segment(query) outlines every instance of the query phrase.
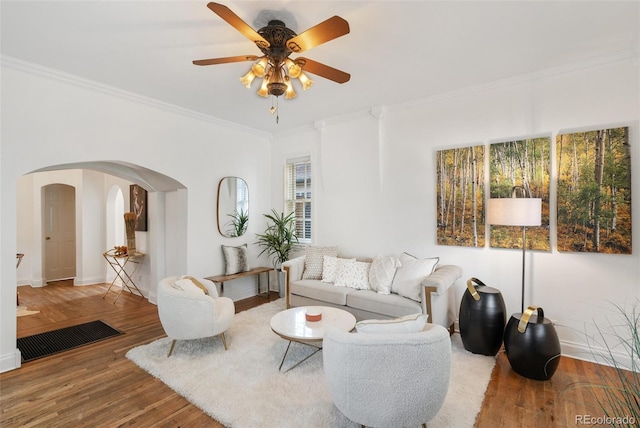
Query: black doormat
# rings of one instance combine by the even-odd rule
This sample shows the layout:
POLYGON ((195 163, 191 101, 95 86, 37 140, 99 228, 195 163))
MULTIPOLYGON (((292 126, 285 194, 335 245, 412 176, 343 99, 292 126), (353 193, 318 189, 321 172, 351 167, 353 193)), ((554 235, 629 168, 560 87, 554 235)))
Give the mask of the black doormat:
POLYGON ((17 338, 17 348, 21 351, 22 362, 27 362, 47 356, 82 346, 122 334, 119 330, 113 328, 102 321, 98 320, 86 323, 21 338, 17 338))

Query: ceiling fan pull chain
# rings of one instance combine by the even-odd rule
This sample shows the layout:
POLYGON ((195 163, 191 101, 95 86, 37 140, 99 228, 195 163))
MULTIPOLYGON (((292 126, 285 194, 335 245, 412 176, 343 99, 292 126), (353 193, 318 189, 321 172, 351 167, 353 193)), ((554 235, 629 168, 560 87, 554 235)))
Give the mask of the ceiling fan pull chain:
POLYGON ((279 105, 278 103, 279 97, 275 97, 276 99, 276 124, 280 123, 279 122, 279 105))

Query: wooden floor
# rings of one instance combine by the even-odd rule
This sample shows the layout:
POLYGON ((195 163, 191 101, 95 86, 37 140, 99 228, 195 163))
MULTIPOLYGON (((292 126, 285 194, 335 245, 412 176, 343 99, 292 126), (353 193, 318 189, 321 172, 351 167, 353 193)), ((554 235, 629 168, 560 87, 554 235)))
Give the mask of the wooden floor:
MULTIPOLYGON (((103 299, 107 285, 73 287, 70 283, 61 282, 41 288, 19 287, 20 304, 41 313, 18 318, 18 338, 93 320, 100 319, 127 333, 98 343, 26 363, 19 369, 0 374, 0 427, 113 427, 117 426, 162 427, 221 427, 218 423, 124 357, 125 353, 131 348, 166 336, 159 322, 156 306, 139 297, 124 293, 115 304, 113 293, 103 299)), ((576 426, 576 415, 599 416, 587 393, 580 388, 562 392, 575 382, 599 382, 598 365, 563 357, 553 379, 544 382, 525 379, 512 371, 504 353, 500 353, 475 427, 555 427, 576 426)), ((236 302, 237 313, 277 298, 275 293, 269 300, 258 297, 236 302)))

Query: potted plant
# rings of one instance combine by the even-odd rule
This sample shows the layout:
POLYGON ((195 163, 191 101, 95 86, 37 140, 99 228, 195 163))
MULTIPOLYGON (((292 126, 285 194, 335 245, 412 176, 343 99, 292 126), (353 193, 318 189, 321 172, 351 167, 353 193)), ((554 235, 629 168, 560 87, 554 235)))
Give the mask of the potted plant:
POLYGON ((257 238, 257 245, 264 247, 259 256, 265 253, 272 259, 273 266, 278 272, 278 280, 280 296, 284 295, 283 283, 281 277, 282 272, 281 267, 282 263, 289 259, 289 255, 293 248, 294 244, 298 243, 298 239, 295 229, 295 213, 290 213, 286 215, 283 213, 278 213, 273 208, 271 214, 263 214, 267 219, 267 227, 264 233, 260 234, 256 234, 257 238))

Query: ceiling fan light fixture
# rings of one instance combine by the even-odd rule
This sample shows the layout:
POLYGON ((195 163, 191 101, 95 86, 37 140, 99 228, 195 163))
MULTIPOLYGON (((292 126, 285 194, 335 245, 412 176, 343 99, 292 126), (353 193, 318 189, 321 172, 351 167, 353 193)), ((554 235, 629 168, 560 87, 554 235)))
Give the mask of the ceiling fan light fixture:
POLYGON ((268 85, 269 81, 268 82, 268 77, 265 77, 263 80, 259 89, 257 92, 258 95, 264 97, 268 97, 269 95, 268 85))
POLYGON ((252 81, 255 79, 256 75, 252 70, 249 70, 249 72, 247 72, 247 74, 240 78, 241 83, 247 88, 250 88, 251 86, 252 81))
POLYGON ((285 99, 291 99, 296 97, 297 95, 293 87, 291 80, 289 76, 285 76, 285 82, 287 86, 287 89, 285 93, 285 99))
POLYGON ((285 60, 285 64, 288 70, 288 75, 292 78, 298 78, 302 72, 302 68, 297 64, 290 59, 288 58, 285 60))
POLYGON ((266 73, 266 69, 267 67, 268 61, 267 57, 262 57, 261 59, 257 61, 253 64, 251 69, 254 74, 258 77, 264 77, 266 73))
POLYGON ((303 90, 306 90, 310 88, 313 84, 314 83, 312 79, 310 79, 307 75, 302 72, 301 72, 298 78, 301 84, 302 84, 303 90))

